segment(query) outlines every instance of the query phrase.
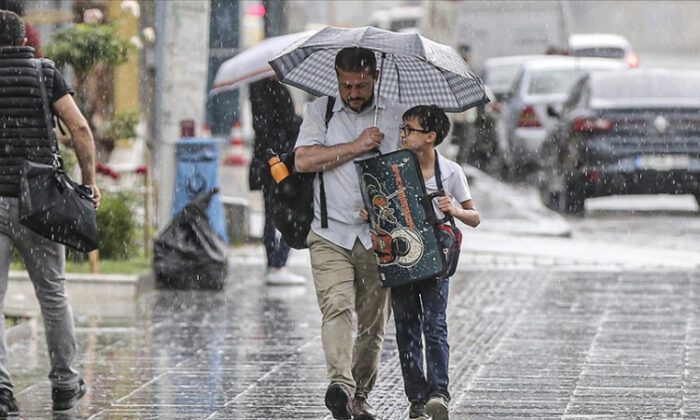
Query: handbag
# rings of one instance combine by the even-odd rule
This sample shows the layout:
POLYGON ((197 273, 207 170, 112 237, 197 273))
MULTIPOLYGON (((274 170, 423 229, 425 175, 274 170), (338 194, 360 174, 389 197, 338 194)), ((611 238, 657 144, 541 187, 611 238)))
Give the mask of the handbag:
MULTIPOLYGON (((437 238, 442 250, 445 255, 446 265, 445 272, 439 277, 443 278, 452 276, 455 272, 457 267, 461 248, 462 237, 462 233, 457 227, 453 216, 449 215, 445 215, 443 219, 434 221, 438 233, 437 238)), ((444 195, 445 193, 442 184, 437 152, 436 151, 435 172, 436 182, 439 191, 437 195, 444 195)))
POLYGON ((98 248, 99 235, 97 227, 96 212, 92 201, 93 193, 92 189, 74 182, 65 172, 58 150, 58 143, 52 127, 47 95, 40 60, 36 60, 36 66, 42 98, 45 122, 50 141, 53 158, 52 165, 24 160, 21 171, 19 189, 19 222, 36 233, 51 240, 68 246, 78 251, 89 252, 98 248))

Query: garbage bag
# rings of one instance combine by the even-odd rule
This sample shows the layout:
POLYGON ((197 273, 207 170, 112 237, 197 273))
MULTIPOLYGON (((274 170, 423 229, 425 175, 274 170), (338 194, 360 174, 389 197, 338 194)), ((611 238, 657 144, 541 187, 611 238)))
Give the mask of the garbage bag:
POLYGON ((227 246, 210 225, 207 210, 210 200, 219 190, 215 188, 207 192, 200 193, 179 212, 154 242, 154 256, 153 265, 156 283, 159 288, 178 289, 212 289, 219 290, 224 287, 227 275, 227 246))

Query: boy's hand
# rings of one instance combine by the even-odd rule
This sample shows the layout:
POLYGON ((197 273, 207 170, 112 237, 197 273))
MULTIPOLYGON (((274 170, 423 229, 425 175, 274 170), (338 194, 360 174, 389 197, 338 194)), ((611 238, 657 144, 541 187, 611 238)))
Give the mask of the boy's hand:
POLYGON ((448 196, 445 195, 438 197, 438 207, 442 213, 447 215, 454 216, 456 212, 458 212, 460 208, 454 205, 451 199, 448 196))
POLYGON ((365 222, 368 222, 369 218, 369 215, 366 209, 365 208, 361 208, 359 211, 359 215, 361 219, 365 222))

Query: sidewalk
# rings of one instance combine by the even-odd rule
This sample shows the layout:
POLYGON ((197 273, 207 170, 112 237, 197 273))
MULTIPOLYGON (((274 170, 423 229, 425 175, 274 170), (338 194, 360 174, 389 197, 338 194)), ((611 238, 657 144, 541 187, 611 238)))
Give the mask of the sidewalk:
MULTIPOLYGON (((453 419, 518 418, 556 419, 700 418, 700 395, 695 391, 700 379, 695 354, 700 337, 698 305, 694 296, 700 291, 699 270, 553 270, 545 268, 471 268, 463 264, 452 280, 449 312, 453 419)), ((232 248, 230 283, 224 292, 148 291, 140 294, 120 313, 101 317, 76 311, 79 352, 77 365, 89 386, 89 394, 71 414, 53 417, 64 419, 329 419, 322 400, 327 382, 320 338, 320 316, 311 284, 288 288, 264 286, 261 247, 232 248)), ((35 339, 19 340, 8 352, 23 419, 50 419, 50 392, 45 344, 40 328, 35 339)), ((406 412, 392 322, 385 343, 378 383, 370 399, 384 419, 405 419, 406 412)), ((296 264, 305 257, 297 252, 291 269, 309 277, 308 266, 296 264)), ((109 302, 110 288, 104 288, 96 297, 109 302)))

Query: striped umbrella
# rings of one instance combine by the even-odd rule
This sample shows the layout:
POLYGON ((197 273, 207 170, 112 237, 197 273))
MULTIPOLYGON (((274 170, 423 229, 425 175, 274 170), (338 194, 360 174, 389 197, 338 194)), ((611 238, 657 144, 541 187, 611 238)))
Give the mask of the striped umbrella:
POLYGON ((396 33, 372 27, 352 28, 326 27, 302 42, 291 45, 269 63, 282 82, 299 88, 317 96, 335 96, 339 90, 334 66, 336 54, 345 47, 362 47, 375 51, 380 72, 378 87, 381 96, 406 105, 434 104, 449 112, 460 112, 489 101, 479 78, 474 75, 460 55, 451 47, 433 41, 415 33, 396 33))

